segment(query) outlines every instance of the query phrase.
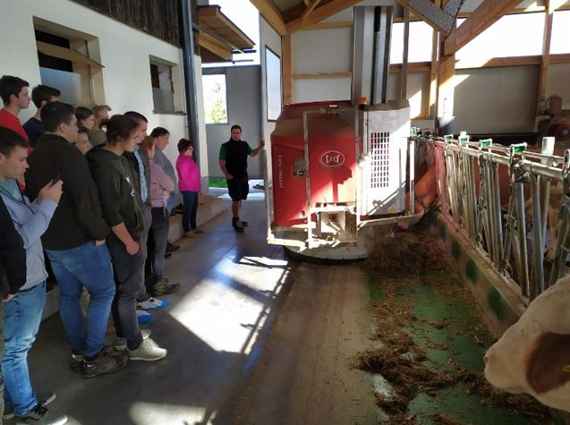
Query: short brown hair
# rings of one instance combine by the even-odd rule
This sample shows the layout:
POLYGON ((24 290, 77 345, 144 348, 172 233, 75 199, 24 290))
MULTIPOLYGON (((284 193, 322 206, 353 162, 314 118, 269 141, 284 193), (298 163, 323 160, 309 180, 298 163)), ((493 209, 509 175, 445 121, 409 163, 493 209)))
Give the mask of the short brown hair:
POLYGON ((125 140, 129 138, 137 128, 137 124, 128 118, 123 115, 113 115, 110 119, 107 125, 107 134, 108 144, 113 145, 119 143, 120 139, 125 140))
POLYGON ((148 136, 146 137, 145 137, 141 145, 141 148, 146 152, 150 151, 153 146, 154 148, 155 144, 155 140, 152 136, 148 136))
POLYGON ((108 112, 112 111, 111 107, 105 104, 103 105, 98 105, 93 108, 93 114, 97 114, 100 112, 104 111, 108 111, 108 112))

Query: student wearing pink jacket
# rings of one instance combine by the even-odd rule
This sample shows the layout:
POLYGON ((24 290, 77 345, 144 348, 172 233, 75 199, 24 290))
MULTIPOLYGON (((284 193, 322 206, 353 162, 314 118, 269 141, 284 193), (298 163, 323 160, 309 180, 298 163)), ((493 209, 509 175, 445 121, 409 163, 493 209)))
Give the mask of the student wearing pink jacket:
POLYGON ((203 233, 197 228, 196 221, 200 188, 200 170, 194 158, 194 148, 192 142, 187 139, 181 139, 178 144, 179 155, 177 159, 176 167, 179 178, 179 189, 182 194, 184 204, 183 227, 186 236, 190 237, 194 234, 203 233))

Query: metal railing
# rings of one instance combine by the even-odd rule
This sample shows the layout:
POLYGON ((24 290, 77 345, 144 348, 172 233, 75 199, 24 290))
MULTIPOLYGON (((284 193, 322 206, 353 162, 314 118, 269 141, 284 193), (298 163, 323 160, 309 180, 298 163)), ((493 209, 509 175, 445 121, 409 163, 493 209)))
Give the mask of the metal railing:
POLYGON ((451 217, 471 240, 476 248, 489 258, 498 272, 511 279, 518 285, 523 296, 531 300, 557 281, 566 270, 566 263, 570 253, 570 150, 565 152, 564 157, 554 155, 554 138, 544 138, 541 153, 529 151, 526 144, 518 144, 507 147, 493 144, 492 139, 471 142, 469 136, 463 132, 457 140, 452 135, 441 138, 416 136, 413 131, 413 137, 419 143, 426 143, 432 146, 436 164, 436 179, 443 213, 451 217))

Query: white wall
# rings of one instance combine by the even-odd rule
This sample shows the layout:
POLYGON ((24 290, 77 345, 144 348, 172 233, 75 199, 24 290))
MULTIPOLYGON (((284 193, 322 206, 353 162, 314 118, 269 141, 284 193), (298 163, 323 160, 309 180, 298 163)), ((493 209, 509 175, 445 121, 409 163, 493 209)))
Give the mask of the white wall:
MULTIPOLYGON (((536 105, 538 67, 491 68, 456 71, 455 116, 458 129, 467 129, 473 132, 503 132, 532 131, 534 124, 534 113, 536 105)), ((541 54, 542 49, 542 32, 544 24, 544 14, 508 15, 458 52, 458 58, 481 59, 481 65, 493 57, 531 55, 541 54)), ((323 30, 299 31, 292 35, 293 74, 308 74, 352 71, 352 28, 336 28, 323 30)), ((351 99, 351 78, 337 78, 333 79, 293 79, 293 102, 351 99)), ((410 42, 410 62, 431 60, 431 30, 423 23, 416 23, 411 25, 410 42)), ((551 65, 549 77, 549 94, 558 94, 563 97, 565 109, 570 107, 570 65, 551 65)), ((427 73, 411 73, 408 78, 408 96, 412 109, 412 117, 420 116, 421 112, 422 98, 428 95, 427 73)), ((570 53, 568 42, 570 12, 556 12, 553 36, 553 53, 570 53)), ((391 56, 393 64, 401 61, 402 38, 400 28, 396 28, 393 35, 391 56)), ((329 22, 352 20, 353 8, 349 8, 325 21, 329 22)), ((389 96, 394 99, 399 85, 398 74, 391 72, 389 82, 389 96)), ((467 11, 475 8, 481 0, 469 0, 464 7, 467 11)), ((363 1, 360 5, 377 3, 371 0, 363 1)))
MULTIPOLYGON (((228 124, 210 124, 206 126, 208 145, 209 176, 222 177, 222 173, 218 164, 219 151, 222 144, 229 140, 231 126, 238 123, 242 128, 242 138, 248 142, 252 148, 257 146, 262 135, 261 124, 262 117, 261 108, 261 67, 257 65, 249 66, 214 68, 208 68, 203 70, 204 75, 211 74, 225 74, 226 81, 228 124)), ((263 175, 259 159, 250 159, 248 170, 250 177, 257 178, 263 175)))
MULTIPOLYGON (((181 114, 153 114, 153 102, 149 59, 150 55, 176 65, 175 88, 179 109, 185 108, 182 56, 182 52, 179 48, 68 0, 0 0, 1 8, 0 23, 4 36, 0 37, 0 55, 3 59, 0 63, 0 75, 7 74, 16 75, 29 81, 32 87, 40 83, 41 78, 34 32, 33 17, 37 17, 98 38, 101 64, 105 67, 102 71, 105 103, 109 104, 115 113, 122 113, 128 110, 136 110, 148 117, 150 130, 156 126, 163 126, 171 132, 171 143, 166 153, 172 161, 177 156, 176 143, 182 137, 188 137, 186 126, 186 116, 181 114)), ((200 128, 202 151, 207 152, 205 145, 206 140, 203 116, 203 111, 200 128)), ((32 107, 27 111, 23 112, 21 118, 24 121, 35 112, 32 107)), ((199 73, 200 65, 199 60, 195 68, 199 73)), ((197 78, 197 83, 201 84, 201 78, 197 78)))
POLYGON ((537 95, 538 67, 513 67, 511 68, 501 68, 462 70, 456 71, 455 80, 455 122, 453 128, 456 131, 466 130, 471 133, 504 132, 525 132, 533 130, 537 95))
MULTIPOLYGON (((261 77, 261 99, 262 103, 261 114, 262 132, 263 138, 269 142, 271 134, 275 127, 275 122, 267 121, 267 85, 266 76, 265 55, 266 45, 275 53, 282 58, 281 42, 281 38, 277 32, 266 22, 264 18, 260 16, 260 43, 261 77)), ((267 150, 266 154, 261 154, 260 161, 264 162, 265 156, 270 154, 270 150, 267 150)))

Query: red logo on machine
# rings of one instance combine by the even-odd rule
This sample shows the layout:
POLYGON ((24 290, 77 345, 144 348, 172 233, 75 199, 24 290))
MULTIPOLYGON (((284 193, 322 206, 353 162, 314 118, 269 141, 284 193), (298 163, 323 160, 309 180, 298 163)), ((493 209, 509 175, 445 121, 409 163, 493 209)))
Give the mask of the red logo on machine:
POLYGON ((321 164, 326 167, 333 168, 342 166, 345 162, 345 155, 339 151, 331 150, 332 151, 327 151, 322 154, 320 160, 321 164))

